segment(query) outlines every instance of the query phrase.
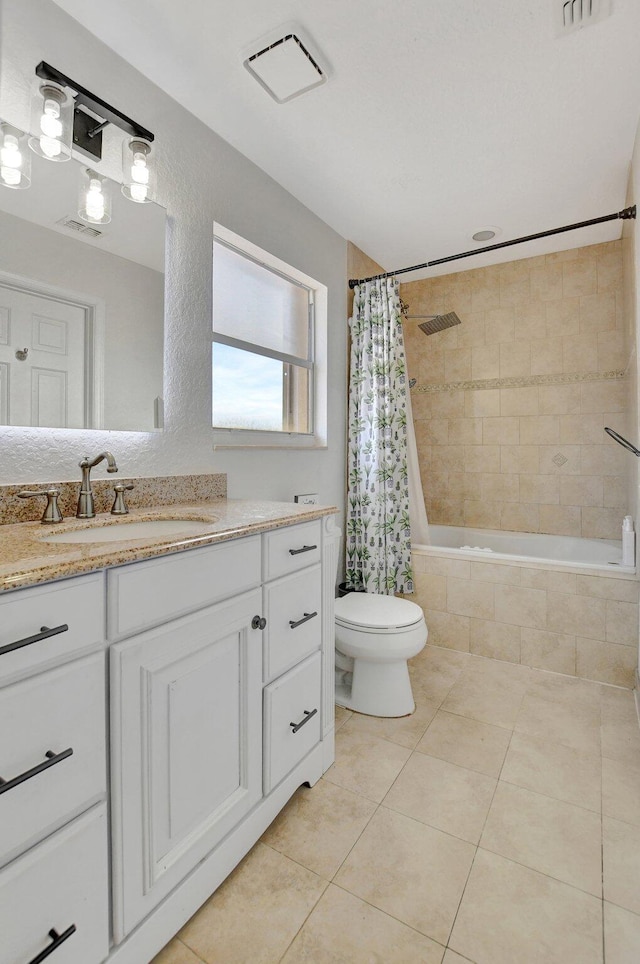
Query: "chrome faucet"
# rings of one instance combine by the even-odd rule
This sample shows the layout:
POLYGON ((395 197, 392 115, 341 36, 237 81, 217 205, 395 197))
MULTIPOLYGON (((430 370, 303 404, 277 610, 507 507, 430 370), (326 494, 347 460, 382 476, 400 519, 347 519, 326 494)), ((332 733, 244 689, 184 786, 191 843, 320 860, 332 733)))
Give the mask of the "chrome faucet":
POLYGON ((77 518, 86 519, 95 517, 94 499, 90 479, 90 470, 103 460, 107 460, 107 472, 114 473, 118 471, 117 465, 113 456, 110 452, 106 451, 91 460, 85 455, 79 464, 82 471, 82 480, 76 515, 77 518))

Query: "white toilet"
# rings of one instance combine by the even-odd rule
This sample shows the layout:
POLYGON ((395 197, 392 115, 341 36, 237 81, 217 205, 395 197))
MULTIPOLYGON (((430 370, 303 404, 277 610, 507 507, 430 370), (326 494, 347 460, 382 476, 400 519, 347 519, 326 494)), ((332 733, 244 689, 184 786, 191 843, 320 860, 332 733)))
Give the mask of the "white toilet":
POLYGON ((336 704, 364 714, 381 717, 397 717, 411 714, 415 709, 408 669, 407 660, 417 655, 425 647, 428 632, 422 609, 416 603, 388 595, 353 592, 335 600, 336 695, 336 704))

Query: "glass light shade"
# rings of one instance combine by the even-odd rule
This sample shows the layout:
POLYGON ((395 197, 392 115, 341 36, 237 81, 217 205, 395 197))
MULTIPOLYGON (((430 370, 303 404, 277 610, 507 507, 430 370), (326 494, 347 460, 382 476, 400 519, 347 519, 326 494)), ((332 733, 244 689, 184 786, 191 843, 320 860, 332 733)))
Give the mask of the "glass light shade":
POLYGON ((73 129, 73 118, 74 102, 71 96, 59 85, 49 82, 39 82, 33 98, 31 125, 32 135, 29 139, 29 145, 34 152, 51 161, 61 162, 70 160, 73 129))
POLYGON ((80 187, 80 194, 78 214, 81 219, 93 224, 108 224, 111 220, 111 183, 109 179, 91 169, 87 168, 82 171, 80 187))
POLYGON ((153 164, 151 143, 139 137, 134 137, 123 142, 123 173, 122 194, 129 199, 138 203, 145 203, 154 200, 155 192, 155 169, 153 164))
POLYGON ((6 187, 14 189, 27 189, 31 183, 31 156, 28 146, 28 138, 25 133, 5 122, 0 122, 0 184, 6 187))

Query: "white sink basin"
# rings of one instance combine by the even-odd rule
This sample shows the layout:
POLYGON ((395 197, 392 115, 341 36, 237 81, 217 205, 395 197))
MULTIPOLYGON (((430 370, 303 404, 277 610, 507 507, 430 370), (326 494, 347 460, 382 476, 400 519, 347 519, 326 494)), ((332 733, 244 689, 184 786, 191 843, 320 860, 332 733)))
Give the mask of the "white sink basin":
POLYGON ((208 522, 172 519, 160 519, 156 520, 136 521, 59 532, 43 537, 41 541, 52 543, 82 544, 87 543, 106 543, 180 535, 187 537, 206 533, 210 531, 214 520, 208 522))

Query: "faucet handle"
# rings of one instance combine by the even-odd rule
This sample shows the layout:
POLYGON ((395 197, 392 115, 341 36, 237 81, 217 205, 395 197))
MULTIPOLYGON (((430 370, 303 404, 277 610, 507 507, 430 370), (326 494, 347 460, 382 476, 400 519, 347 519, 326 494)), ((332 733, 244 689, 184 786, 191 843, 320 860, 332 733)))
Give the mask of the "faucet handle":
POLYGON ((24 490, 18 493, 18 497, 25 499, 44 495, 47 499, 47 503, 41 521, 42 524, 49 524, 63 522, 63 517, 58 505, 58 499, 61 489, 52 488, 47 490, 31 491, 24 490))
POLYGON ((129 490, 133 490, 136 487, 131 483, 118 482, 114 485, 115 499, 111 510, 111 514, 116 515, 123 515, 128 514, 129 510, 126 504, 124 492, 129 490))

